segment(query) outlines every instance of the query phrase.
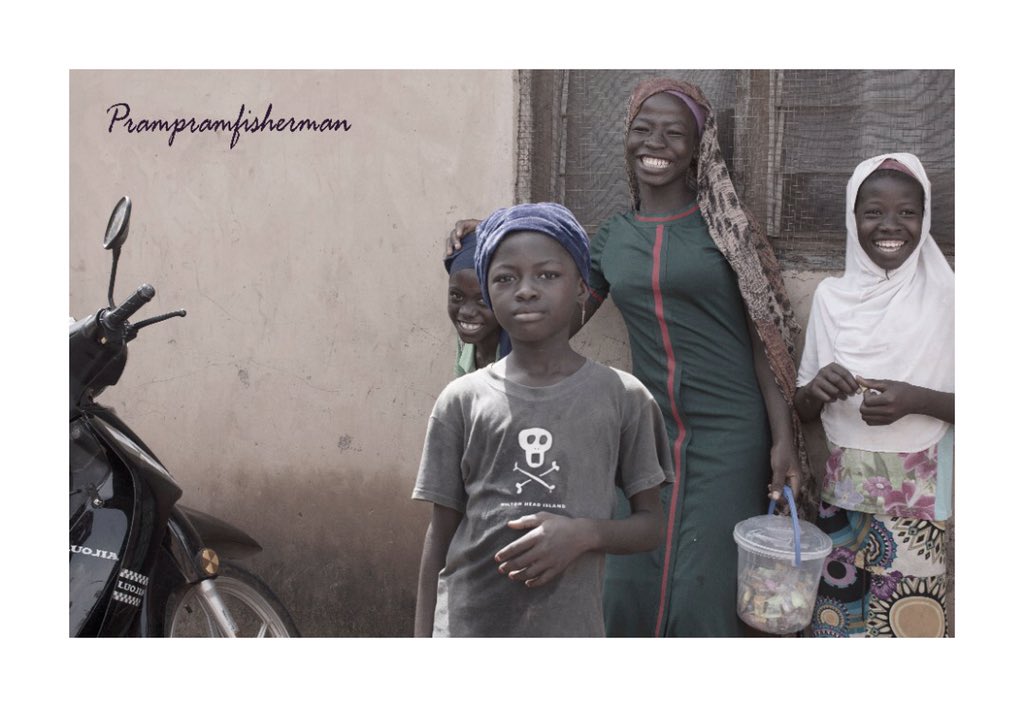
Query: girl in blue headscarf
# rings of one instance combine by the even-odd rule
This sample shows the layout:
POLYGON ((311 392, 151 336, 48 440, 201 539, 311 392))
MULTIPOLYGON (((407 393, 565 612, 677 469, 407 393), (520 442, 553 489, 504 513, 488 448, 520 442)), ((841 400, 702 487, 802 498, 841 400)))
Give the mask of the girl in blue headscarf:
POLYGON ((448 314, 459 336, 458 349, 454 372, 457 377, 484 367, 498 359, 500 349, 503 356, 507 351, 507 341, 493 313, 482 297, 480 283, 474 270, 474 259, 476 248, 476 236, 472 235, 463 240, 463 247, 443 260, 449 276, 447 303, 448 314))

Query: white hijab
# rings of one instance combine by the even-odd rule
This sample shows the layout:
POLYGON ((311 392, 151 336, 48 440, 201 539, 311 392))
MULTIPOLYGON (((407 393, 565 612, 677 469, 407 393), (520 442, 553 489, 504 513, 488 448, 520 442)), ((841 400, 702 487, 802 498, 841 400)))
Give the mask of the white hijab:
MULTIPOLYGON (((943 392, 954 392, 954 274, 930 234, 931 214, 931 187, 922 164, 910 153, 891 153, 872 157, 858 165, 848 183, 846 193, 846 252, 844 276, 824 279, 815 291, 797 383, 800 387, 810 382, 822 367, 834 361, 860 377, 901 381, 943 392), (925 196, 921 240, 904 264, 888 273, 871 261, 859 242, 853 206, 864 179, 887 159, 893 159, 909 169, 923 187, 925 196)), ((925 449, 940 441, 950 424, 925 415, 908 415, 888 426, 868 426, 860 417, 861 394, 824 405, 821 417, 829 441, 843 447, 885 452, 911 452, 925 449)))

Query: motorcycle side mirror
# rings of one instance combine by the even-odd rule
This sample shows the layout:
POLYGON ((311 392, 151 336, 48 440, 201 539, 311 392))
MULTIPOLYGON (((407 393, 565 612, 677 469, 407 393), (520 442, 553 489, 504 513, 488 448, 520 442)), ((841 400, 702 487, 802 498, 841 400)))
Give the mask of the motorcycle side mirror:
POLYGON ((123 196, 116 204, 109 219, 103 243, 105 249, 118 251, 128 236, 131 209, 131 202, 128 196, 123 196))
POLYGON ((113 250, 111 272, 108 290, 108 303, 110 307, 114 308, 113 293, 117 266, 121 248, 128 235, 131 210, 131 202, 128 196, 123 196, 116 204, 109 219, 103 243, 104 249, 113 250))

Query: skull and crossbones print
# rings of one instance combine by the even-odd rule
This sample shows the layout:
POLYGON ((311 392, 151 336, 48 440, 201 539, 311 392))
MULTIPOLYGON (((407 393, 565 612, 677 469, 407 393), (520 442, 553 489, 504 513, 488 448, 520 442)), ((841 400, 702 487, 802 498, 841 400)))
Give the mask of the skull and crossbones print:
MULTIPOLYGON (((543 428, 536 427, 524 429, 520 432, 518 437, 519 445, 525 453, 525 462, 529 469, 539 469, 543 467, 546 453, 551 449, 553 442, 551 433, 543 428)), ((546 488, 549 493, 553 492, 556 486, 543 479, 552 473, 561 469, 555 460, 545 471, 533 472, 521 468, 516 460, 512 471, 524 475, 527 479, 515 483, 517 494, 522 494, 523 487, 531 483, 535 482, 546 488)))

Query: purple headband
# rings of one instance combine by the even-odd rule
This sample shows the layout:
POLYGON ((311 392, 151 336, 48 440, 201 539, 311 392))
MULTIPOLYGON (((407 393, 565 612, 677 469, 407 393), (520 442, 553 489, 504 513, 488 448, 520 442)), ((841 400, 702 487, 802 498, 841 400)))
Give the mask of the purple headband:
POLYGON ((676 97, 685 103, 696 120, 699 135, 703 133, 705 118, 704 110, 691 98, 682 92, 670 89, 663 91, 676 97))
POLYGON ((918 181, 917 177, 907 166, 892 158, 887 158, 873 171, 884 170, 893 170, 903 172, 918 181))

